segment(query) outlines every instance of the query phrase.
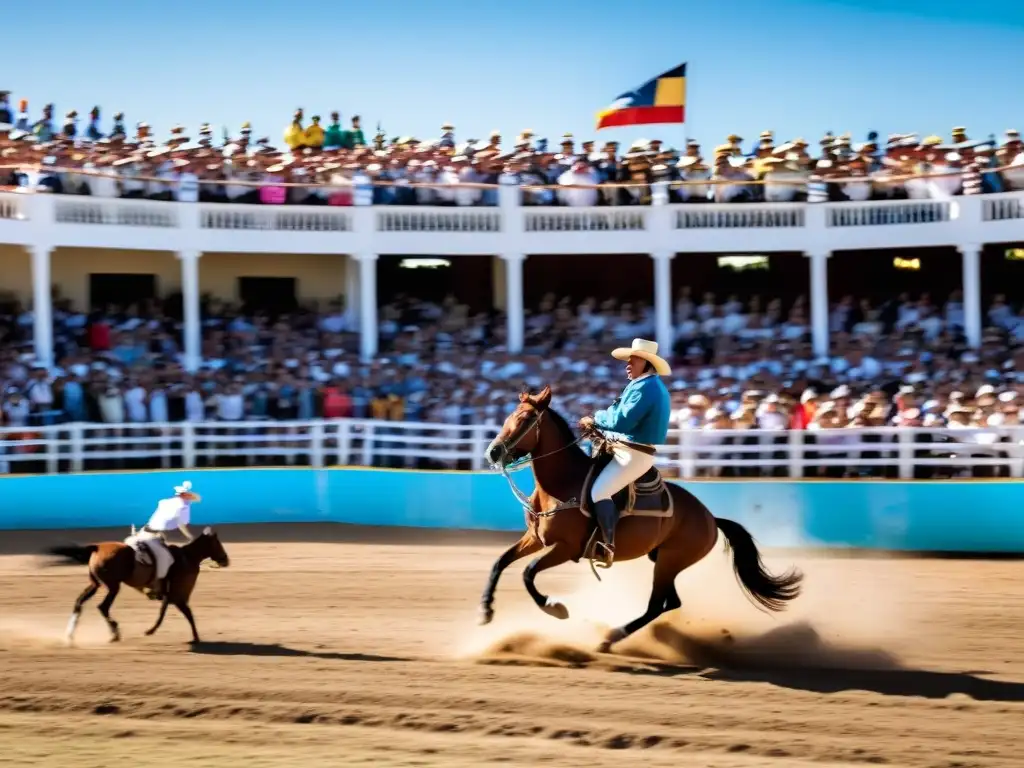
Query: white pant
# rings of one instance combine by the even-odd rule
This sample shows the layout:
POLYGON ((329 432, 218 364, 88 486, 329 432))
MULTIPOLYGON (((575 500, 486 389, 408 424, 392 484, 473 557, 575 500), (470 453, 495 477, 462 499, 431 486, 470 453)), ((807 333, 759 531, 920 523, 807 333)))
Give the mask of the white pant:
POLYGON ((654 466, 655 457, 644 452, 620 445, 616 445, 613 449, 613 460, 602 471, 594 483, 591 494, 594 502, 611 499, 613 495, 641 477, 654 466))
POLYGON ((156 561, 156 577, 160 579, 165 578, 174 561, 173 556, 158 534, 153 533, 146 531, 139 531, 135 537, 137 541, 144 542, 146 547, 152 554, 156 561))

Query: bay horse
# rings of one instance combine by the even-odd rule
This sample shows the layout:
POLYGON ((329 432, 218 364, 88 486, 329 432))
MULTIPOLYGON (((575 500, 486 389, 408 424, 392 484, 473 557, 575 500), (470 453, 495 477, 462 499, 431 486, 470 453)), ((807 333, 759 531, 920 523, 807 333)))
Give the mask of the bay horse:
MULTIPOLYGON (((111 642, 119 641, 121 636, 118 623, 111 617, 110 610, 123 584, 142 592, 151 582, 155 564, 140 562, 134 549, 126 543, 109 541, 85 545, 56 546, 47 550, 46 554, 61 558, 66 562, 88 566, 89 584, 77 598, 67 626, 66 641, 71 646, 84 604, 95 595, 101 585, 106 586, 107 594, 98 607, 111 632, 111 642)), ((174 605, 189 623, 193 637, 192 644, 198 644, 200 640, 189 603, 203 561, 210 558, 218 567, 229 567, 229 558, 217 534, 207 527, 201 535, 183 546, 168 545, 175 560, 167 575, 163 598, 156 623, 144 634, 152 636, 162 624, 169 605, 174 605)))
MULTIPOLYGON (((509 463, 530 456, 536 488, 528 500, 520 491, 526 518, 526 533, 494 562, 480 604, 480 624, 488 624, 494 617, 494 595, 501 573, 512 563, 546 549, 524 569, 525 588, 541 611, 561 620, 570 616, 566 605, 540 592, 534 584, 538 573, 586 556, 596 527, 582 507, 588 506, 583 490, 595 461, 583 451, 569 424, 550 406, 552 393, 547 386, 537 396, 525 392, 485 454, 489 462, 506 473, 509 463)), ((733 556, 733 570, 748 599, 765 610, 778 612, 799 595, 803 576, 796 568, 775 577, 764 567, 758 547, 749 532, 737 522, 713 516, 701 501, 679 485, 661 482, 660 474, 652 470, 653 481, 641 478, 632 491, 623 491, 615 496, 620 508, 629 507, 640 511, 622 515, 617 527, 614 560, 623 561, 647 556, 654 562, 653 585, 646 611, 634 620, 609 632, 598 650, 609 653, 612 646, 682 604, 673 582, 678 574, 704 558, 713 548, 721 531, 733 556), (637 504, 644 480, 650 495, 644 504, 637 504)))

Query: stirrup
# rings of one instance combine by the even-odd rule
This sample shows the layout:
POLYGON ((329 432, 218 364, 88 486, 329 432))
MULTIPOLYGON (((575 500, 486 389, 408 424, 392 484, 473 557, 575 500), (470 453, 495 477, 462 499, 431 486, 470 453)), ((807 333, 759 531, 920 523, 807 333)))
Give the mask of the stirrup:
POLYGON ((610 547, 603 539, 595 541, 593 552, 592 562, 595 566, 604 569, 611 568, 614 561, 614 549, 610 547), (603 552, 603 557, 600 559, 597 558, 599 549, 603 552))

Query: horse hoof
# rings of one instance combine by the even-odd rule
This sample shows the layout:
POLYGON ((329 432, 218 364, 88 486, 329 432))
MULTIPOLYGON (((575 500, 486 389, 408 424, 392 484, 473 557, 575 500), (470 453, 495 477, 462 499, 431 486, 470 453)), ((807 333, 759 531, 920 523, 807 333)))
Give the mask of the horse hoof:
POLYGON ((494 615, 493 609, 487 608, 481 608, 478 617, 478 626, 484 626, 490 624, 493 619, 494 615))
POLYGON ((611 652, 612 646, 624 639, 626 636, 624 632, 620 629, 616 629, 609 633, 605 640, 598 646, 598 652, 601 653, 606 654, 611 652))
POLYGON ((564 620, 569 618, 569 612, 567 607, 562 603, 556 600, 549 598, 545 605, 543 607, 544 612, 551 616, 560 620, 564 620))
POLYGON ((112 635, 112 636, 110 640, 111 643, 116 643, 121 641, 121 635, 119 633, 112 635))

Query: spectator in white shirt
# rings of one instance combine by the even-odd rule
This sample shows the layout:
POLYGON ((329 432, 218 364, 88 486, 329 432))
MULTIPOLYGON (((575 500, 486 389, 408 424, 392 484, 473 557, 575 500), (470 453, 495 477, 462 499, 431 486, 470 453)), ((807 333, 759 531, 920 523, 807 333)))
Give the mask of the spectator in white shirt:
POLYGON ((557 181, 559 185, 567 188, 559 190, 558 195, 560 201, 565 205, 573 207, 586 207, 595 206, 598 201, 599 192, 597 188, 598 180, 597 176, 585 160, 577 160, 571 169, 562 174, 557 181))
POLYGON ((125 422, 125 403, 120 389, 114 384, 109 384, 98 398, 98 404, 102 422, 109 424, 120 424, 125 422))
POLYGON ((175 195, 178 202, 198 202, 199 198, 200 188, 198 176, 194 173, 192 165, 188 160, 184 159, 175 160, 175 165, 177 169, 177 177, 175 195))
POLYGON ((124 395, 124 402, 127 415, 129 421, 135 423, 144 423, 148 420, 147 395, 146 391, 138 381, 130 381, 124 395))
POLYGON ((227 389, 216 396, 217 418, 222 421, 240 421, 244 419, 245 411, 244 395, 241 386, 233 382, 227 389))

